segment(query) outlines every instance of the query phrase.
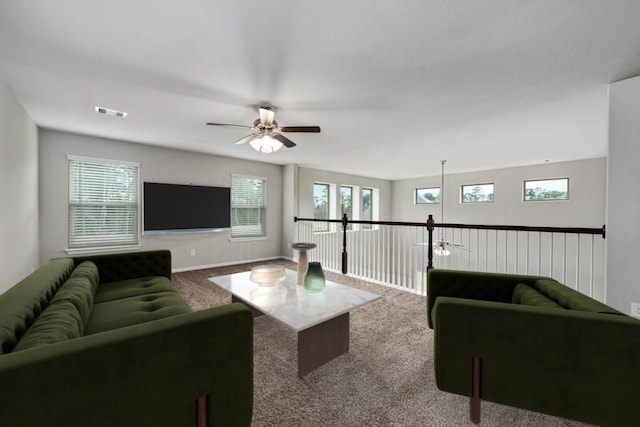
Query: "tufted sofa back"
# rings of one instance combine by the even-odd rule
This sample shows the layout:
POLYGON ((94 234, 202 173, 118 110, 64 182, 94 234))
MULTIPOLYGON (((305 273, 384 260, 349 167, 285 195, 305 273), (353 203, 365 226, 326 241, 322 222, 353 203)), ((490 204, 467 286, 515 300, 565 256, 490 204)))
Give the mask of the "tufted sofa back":
POLYGON ((519 282, 531 286, 541 277, 503 274, 497 273, 483 273, 435 269, 428 272, 428 293, 427 297, 428 321, 429 327, 433 329, 432 310, 435 305, 435 300, 438 296, 453 297, 487 301, 511 303, 514 289, 519 282))
POLYGON ((96 265, 100 273, 100 283, 104 283, 150 276, 163 276, 171 279, 171 252, 168 250, 155 250, 157 251, 136 252, 108 254, 96 256, 78 257, 73 258, 77 265, 84 261, 89 260, 93 261, 96 265))
POLYGON ((49 304, 59 288, 63 285, 74 269, 74 261, 70 258, 58 258, 50 261, 1 295, 0 296, 0 354, 6 354, 12 352, 17 343, 49 304))

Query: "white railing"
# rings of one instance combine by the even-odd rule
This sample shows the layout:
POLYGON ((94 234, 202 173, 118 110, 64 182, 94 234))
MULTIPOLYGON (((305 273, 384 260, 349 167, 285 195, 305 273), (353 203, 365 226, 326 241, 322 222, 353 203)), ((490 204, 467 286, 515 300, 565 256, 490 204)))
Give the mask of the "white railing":
POLYGON ((327 222, 296 218, 298 241, 314 243, 318 246, 308 253, 309 260, 322 262, 323 268, 331 271, 342 272, 350 276, 403 289, 420 294, 426 295, 426 272, 430 265, 435 268, 545 276, 551 277, 572 288, 601 301, 605 299, 605 253, 604 228, 572 228, 474 225, 462 224, 437 224, 428 221, 424 223, 382 222, 335 220, 327 222), (451 252, 448 256, 429 255, 429 235, 434 250, 440 241, 446 241, 445 248, 451 252), (350 226, 345 235, 343 228, 347 222, 350 226))

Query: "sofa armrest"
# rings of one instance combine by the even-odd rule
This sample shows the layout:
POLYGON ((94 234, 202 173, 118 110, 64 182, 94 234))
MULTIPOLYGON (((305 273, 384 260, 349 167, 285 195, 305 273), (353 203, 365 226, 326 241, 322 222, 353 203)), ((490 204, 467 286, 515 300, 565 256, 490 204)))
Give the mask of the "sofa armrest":
POLYGON ((437 297, 443 296, 499 302, 511 302, 513 291, 517 283, 524 283, 530 286, 537 280, 543 278, 538 276, 477 272, 437 269, 428 271, 427 280, 427 306, 428 326, 433 329, 432 312, 437 297))
POLYGON ((635 408, 640 395, 637 386, 640 381, 640 322, 629 317, 604 314, 443 297, 438 297, 434 309, 434 362, 438 389, 469 396, 471 392, 472 359, 475 355, 481 358, 481 399, 600 425, 626 425, 635 415, 635 408))
POLYGON ((209 426, 249 426, 251 421, 253 390, 253 319, 250 311, 241 304, 230 304, 201 311, 185 314, 2 356, 0 362, 0 399, 2 424, 13 426, 72 425, 115 426, 167 425, 193 427, 196 422, 196 398, 208 394, 209 426))
POLYGON ((86 260, 92 261, 97 265, 100 277, 100 283, 110 282, 152 276, 163 276, 171 279, 171 252, 168 250, 151 250, 149 251, 144 251, 121 253, 75 257, 73 258, 76 265, 86 260))

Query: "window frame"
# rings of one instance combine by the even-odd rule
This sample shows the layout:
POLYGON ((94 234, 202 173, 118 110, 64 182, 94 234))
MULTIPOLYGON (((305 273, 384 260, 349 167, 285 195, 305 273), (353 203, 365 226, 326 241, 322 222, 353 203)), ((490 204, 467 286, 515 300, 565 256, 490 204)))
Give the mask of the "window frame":
MULTIPOLYGON (((374 189, 370 187, 362 187, 361 194, 361 203, 360 216, 361 220, 369 221, 373 221, 374 215, 374 189), (370 192, 369 205, 369 218, 365 218, 365 192, 370 192)), ((369 230, 373 229, 373 224, 361 224, 360 230, 369 230)))
MULTIPOLYGON (((68 247, 65 252, 71 255, 75 254, 126 251, 134 250, 140 248, 142 210, 141 205, 141 164, 137 162, 72 155, 67 155, 67 243, 68 247), (133 201, 112 200, 90 200, 89 198, 97 195, 104 190, 105 182, 110 178, 115 178, 121 174, 103 174, 102 189, 98 189, 98 184, 88 189, 97 193, 83 195, 77 189, 80 184, 74 176, 82 171, 72 169, 74 164, 87 166, 92 165, 102 167, 109 165, 116 167, 129 168, 134 172, 133 181, 129 189, 134 199, 133 201), (84 206, 89 208, 102 206, 103 218, 107 219, 124 221, 130 225, 119 239, 105 232, 96 234, 92 237, 84 237, 74 231, 80 225, 75 225, 78 221, 82 221, 83 216, 76 211, 84 206), (108 213, 109 209, 127 207, 131 212, 116 216, 108 213)), ((84 217, 90 217, 91 213, 87 212, 84 217)), ((95 173, 91 178, 96 179, 95 173)), ((103 198, 108 195, 102 194, 103 198)))
MULTIPOLYGON (((313 182, 313 219, 332 219, 332 189, 333 185, 329 183, 321 182, 313 182), (316 216, 316 186, 321 186, 326 187, 327 191, 326 210, 327 218, 321 218, 316 216)), ((313 221, 313 233, 320 233, 331 232, 331 223, 327 222, 321 222, 313 221)))
POLYGON ((523 192, 522 194, 524 202, 554 202, 570 201, 570 181, 569 177, 560 177, 558 178, 532 179, 523 181, 523 192), (535 182, 556 181, 560 181, 562 180, 566 182, 566 198, 535 198, 527 199, 526 195, 527 191, 527 183, 535 182))
MULTIPOLYGON (((354 194, 356 187, 349 185, 340 185, 340 193, 339 191, 340 199, 340 218, 341 220, 346 212, 344 212, 343 197, 344 193, 343 192, 344 188, 349 190, 349 199, 350 197, 349 204, 350 211, 347 215, 348 220, 355 220, 358 218, 354 218, 354 194)), ((353 224, 347 224, 347 231, 353 230, 353 224)))
POLYGON ((231 174, 231 223, 230 242, 239 241, 264 240, 268 237, 267 223, 268 195, 268 182, 267 177, 239 174, 231 174), (245 206, 236 206, 234 194, 234 179, 257 180, 261 181, 262 195, 262 203, 258 203, 254 206, 249 207, 245 206), (253 234, 247 233, 234 234, 234 209, 241 209, 239 208, 260 209, 260 233, 253 234))
POLYGON ((460 198, 460 202, 463 203, 473 204, 478 203, 482 204, 483 203, 491 203, 495 202, 495 183, 491 182, 487 182, 483 183, 465 184, 461 185, 460 198), (478 187, 487 186, 491 185, 493 192, 489 193, 492 197, 486 200, 465 200, 464 196, 466 187, 478 187))
MULTIPOLYGON (((427 204, 440 204, 441 196, 441 188, 439 187, 422 187, 420 188, 416 188, 414 194, 414 204, 418 205, 427 204), (438 194, 435 201, 431 202, 432 201, 419 201, 418 195, 420 190, 438 190, 438 194)), ((431 192, 428 193, 431 194, 431 192)))

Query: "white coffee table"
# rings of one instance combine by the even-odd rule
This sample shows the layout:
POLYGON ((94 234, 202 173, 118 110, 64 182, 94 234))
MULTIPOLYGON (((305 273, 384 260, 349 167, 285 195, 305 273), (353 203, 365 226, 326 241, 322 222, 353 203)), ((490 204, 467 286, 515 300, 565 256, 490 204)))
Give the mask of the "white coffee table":
POLYGON ((233 302, 242 302, 251 308, 255 317, 266 314, 298 332, 298 376, 302 377, 315 369, 349 350, 349 311, 380 298, 380 296, 369 292, 341 285, 327 280, 325 290, 314 294, 296 284, 297 272, 286 269, 287 278, 281 284, 271 287, 262 287, 248 279, 250 272, 245 272, 208 278, 210 281, 231 292, 233 302))

